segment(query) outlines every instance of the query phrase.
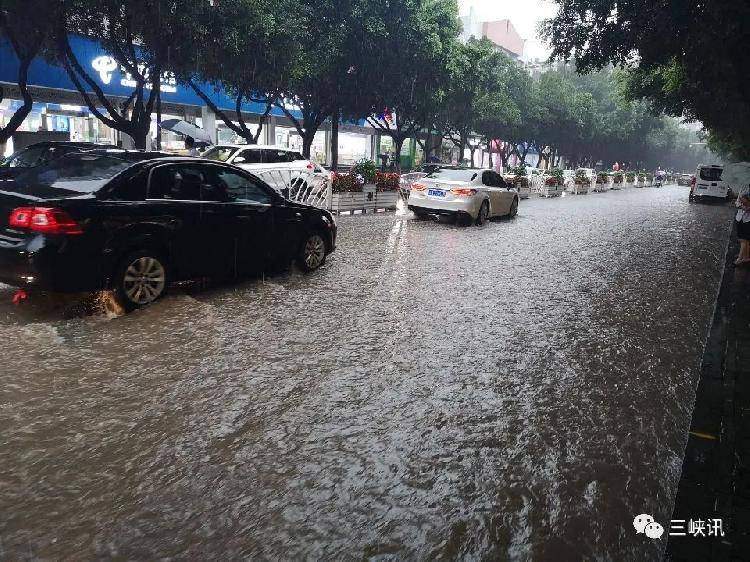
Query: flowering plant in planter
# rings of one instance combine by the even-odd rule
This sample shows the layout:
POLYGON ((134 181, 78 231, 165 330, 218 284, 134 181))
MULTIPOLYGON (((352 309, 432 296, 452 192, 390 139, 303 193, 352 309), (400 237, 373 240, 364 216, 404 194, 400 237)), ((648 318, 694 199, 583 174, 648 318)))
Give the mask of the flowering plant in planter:
POLYGON ((400 174, 396 173, 385 173, 377 171, 374 176, 374 180, 377 191, 381 192, 390 191, 397 191, 400 187, 400 174))
POLYGON ((640 172, 637 174, 637 178, 639 182, 645 182, 646 180, 646 173, 644 172, 640 172))
POLYGON ((354 166, 351 169, 350 174, 360 174, 364 179, 365 183, 372 183, 376 181, 376 176, 378 172, 376 163, 373 161, 365 158, 356 162, 354 166))
POLYGON ((554 185, 563 185, 564 181, 563 171, 558 168, 554 168, 548 171, 549 177, 545 181, 545 185, 551 186, 554 185))
POLYGON ((528 187, 529 183, 528 178, 526 174, 526 168, 523 166, 516 166, 509 170, 511 177, 511 183, 517 187, 528 187))
POLYGON ((574 178, 574 182, 579 185, 586 185, 590 184, 590 180, 588 176, 584 170, 580 169, 576 171, 574 178))
POLYGON ((609 175, 605 172, 598 172, 596 178, 596 183, 599 184, 604 184, 608 183, 609 179, 609 175))
POLYGON ((636 175, 635 172, 629 172, 625 173, 625 180, 629 183, 633 183, 635 180, 636 175))
POLYGON ((613 182, 613 183, 618 184, 619 184, 623 183, 623 173, 618 171, 612 174, 613 182))
POLYGON ((332 193, 353 192, 362 192, 363 189, 364 179, 361 175, 352 173, 346 174, 342 174, 334 173, 332 181, 332 193))

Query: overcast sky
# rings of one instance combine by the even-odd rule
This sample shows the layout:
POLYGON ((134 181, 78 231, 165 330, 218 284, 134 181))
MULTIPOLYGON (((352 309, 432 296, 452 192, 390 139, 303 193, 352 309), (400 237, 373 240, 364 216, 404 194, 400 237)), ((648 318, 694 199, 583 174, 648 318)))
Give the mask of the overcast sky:
POLYGON ((469 7, 474 7, 481 21, 491 21, 509 18, 522 38, 526 40, 524 48, 524 59, 539 58, 546 58, 550 51, 538 38, 536 29, 539 22, 554 15, 557 9, 555 3, 548 0, 458 0, 460 13, 464 14, 468 12, 469 7))

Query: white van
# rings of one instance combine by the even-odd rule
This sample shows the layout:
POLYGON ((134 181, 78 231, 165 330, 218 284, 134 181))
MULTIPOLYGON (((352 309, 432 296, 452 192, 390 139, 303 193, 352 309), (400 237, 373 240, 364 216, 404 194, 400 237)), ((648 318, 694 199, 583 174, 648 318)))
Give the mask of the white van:
POLYGON ((722 180, 723 166, 719 165, 701 165, 697 167, 696 172, 692 180, 689 201, 706 198, 723 199, 727 199, 730 195, 730 187, 722 180))

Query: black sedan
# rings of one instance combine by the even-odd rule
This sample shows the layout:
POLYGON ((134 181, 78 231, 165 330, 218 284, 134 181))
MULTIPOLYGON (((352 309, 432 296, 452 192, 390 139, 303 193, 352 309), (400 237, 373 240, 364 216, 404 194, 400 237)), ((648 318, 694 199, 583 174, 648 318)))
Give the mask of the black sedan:
POLYGON ((111 288, 126 310, 146 305, 162 296, 170 282, 204 277, 225 278, 249 275, 262 271, 267 265, 295 259, 306 272, 318 268, 335 248, 336 228, 332 215, 324 210, 287 200, 253 175, 233 166, 195 158, 160 158, 134 162, 104 154, 75 153, 28 171, 0 188, 0 282, 20 287, 31 287, 60 292, 80 292, 111 288))
POLYGON ((0 163, 0 181, 13 178, 31 168, 43 165, 57 158, 70 153, 109 147, 109 145, 100 145, 88 142, 66 141, 45 141, 32 144, 17 151, 0 163))

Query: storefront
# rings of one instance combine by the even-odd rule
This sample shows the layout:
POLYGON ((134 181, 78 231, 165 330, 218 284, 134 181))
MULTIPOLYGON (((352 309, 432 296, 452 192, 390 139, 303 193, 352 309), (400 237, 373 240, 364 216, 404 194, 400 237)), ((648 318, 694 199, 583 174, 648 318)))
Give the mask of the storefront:
MULTIPOLYGON (((106 126, 86 107, 81 96, 63 68, 49 63, 41 57, 32 62, 28 76, 28 83, 35 102, 33 110, 18 130, 29 132, 52 131, 67 133, 68 139, 131 147, 133 142, 128 136, 106 126)), ((237 134, 208 109, 202 99, 189 87, 176 82, 172 76, 164 74, 161 83, 162 119, 184 119, 204 128, 216 142, 242 144, 247 141, 237 134)), ((123 102, 132 94, 135 84, 131 76, 114 61, 95 41, 79 36, 69 36, 71 47, 81 65, 111 102, 116 103, 123 102)), ((339 161, 343 164, 351 164, 363 158, 373 158, 374 131, 362 123, 343 125, 339 137, 339 161)), ((21 104, 16 84, 19 63, 8 43, 0 40, 0 85, 5 86, 7 99, 0 103, 0 125, 6 125, 21 104)), ((301 138, 281 109, 273 108, 258 140, 261 144, 276 144, 302 151, 301 138)), ((177 151, 184 150, 184 137, 158 129, 154 111, 147 146, 154 149, 156 136, 160 133, 162 149, 177 151)), ((321 163, 330 162, 329 144, 330 128, 329 123, 316 134, 311 150, 311 158, 321 163)), ((210 84, 198 84, 214 104, 230 116, 234 114, 235 100, 210 84)), ((249 129, 255 133, 266 108, 264 104, 249 102, 241 105, 249 129)), ((8 154, 14 149, 10 141, 0 152, 8 154)), ((294 117, 302 117, 297 110, 292 110, 294 117)))

